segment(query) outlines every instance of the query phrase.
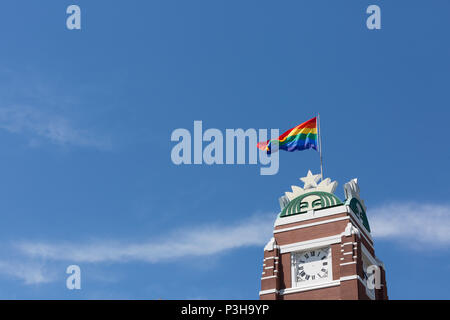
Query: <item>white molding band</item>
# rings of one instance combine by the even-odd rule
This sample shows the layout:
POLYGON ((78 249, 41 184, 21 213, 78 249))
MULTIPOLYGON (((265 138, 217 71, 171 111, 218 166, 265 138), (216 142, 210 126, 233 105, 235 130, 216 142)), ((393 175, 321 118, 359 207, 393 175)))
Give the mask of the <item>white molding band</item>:
POLYGON ((352 245, 357 245, 357 242, 347 242, 342 244, 341 243, 341 247, 344 247, 345 245, 354 244, 352 245))
MULTIPOLYGON (((349 206, 343 204, 339 206, 318 210, 311 210, 305 213, 281 218, 279 217, 275 220, 274 227, 307 220, 339 214, 344 213, 348 213, 352 220, 361 230, 363 235, 370 244, 371 245, 373 244, 373 240, 369 231, 368 231, 357 217, 349 206)), ((284 230, 283 228, 279 230, 284 230)))
POLYGON ((340 281, 345 281, 359 279, 361 282, 362 280, 359 276, 355 274, 356 275, 345 276, 340 278, 340 281))
POLYGON ((330 219, 302 225, 290 227, 282 229, 274 230, 273 232, 274 234, 288 231, 305 228, 315 226, 333 222, 345 220, 349 220, 351 218, 347 216, 343 217, 342 217, 330 219))
POLYGON ((341 238, 340 234, 335 236, 325 237, 316 239, 299 242, 289 244, 280 246, 280 254, 310 249, 319 248, 323 246, 325 246, 341 242, 341 238))
POLYGON ((342 277, 338 280, 334 280, 324 283, 309 285, 309 286, 289 288, 279 290, 273 289, 264 290, 259 292, 259 295, 274 293, 279 293, 277 294, 283 295, 300 292, 313 290, 331 287, 340 285, 344 281, 355 280, 359 280, 363 284, 366 289, 366 293, 370 299, 375 300, 375 295, 367 289, 366 285, 361 277, 357 275, 346 276, 342 277))
POLYGON ((274 289, 266 289, 268 290, 263 290, 259 292, 259 295, 269 294, 274 293, 278 293, 278 290, 274 289))
POLYGON ((307 286, 301 287, 288 288, 279 290, 279 294, 283 295, 284 294, 288 294, 298 292, 313 290, 336 286, 340 285, 341 282, 345 281, 354 280, 358 279, 359 280, 365 285, 363 280, 357 275, 353 275, 349 276, 344 276, 337 280, 333 280, 325 283, 315 284, 307 286))
POLYGON ((273 256, 271 257, 264 258, 264 261, 272 259, 278 260, 279 258, 280 257, 273 256))
POLYGON ((340 280, 334 280, 329 282, 312 285, 302 287, 298 287, 282 289, 279 292, 281 295, 293 293, 306 291, 313 290, 330 287, 334 286, 338 286, 340 284, 340 280))
POLYGON ((311 210, 307 212, 302 214, 298 214, 281 218, 279 217, 275 220, 274 227, 297 222, 302 221, 333 215, 344 213, 346 213, 346 205, 341 205, 335 207, 327 208, 319 210, 311 210))
POLYGON ((272 276, 262 277, 261 280, 269 279, 278 277, 275 275, 272 276))

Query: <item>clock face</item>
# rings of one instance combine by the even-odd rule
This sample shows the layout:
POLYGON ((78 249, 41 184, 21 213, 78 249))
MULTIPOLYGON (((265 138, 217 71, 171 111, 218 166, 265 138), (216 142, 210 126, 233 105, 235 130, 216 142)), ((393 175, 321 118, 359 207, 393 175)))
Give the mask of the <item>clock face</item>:
POLYGON ((298 284, 303 284, 311 282, 323 281, 328 279, 330 275, 331 266, 330 251, 329 247, 325 247, 327 248, 313 249, 297 253, 294 254, 293 260, 294 266, 295 282, 298 284))

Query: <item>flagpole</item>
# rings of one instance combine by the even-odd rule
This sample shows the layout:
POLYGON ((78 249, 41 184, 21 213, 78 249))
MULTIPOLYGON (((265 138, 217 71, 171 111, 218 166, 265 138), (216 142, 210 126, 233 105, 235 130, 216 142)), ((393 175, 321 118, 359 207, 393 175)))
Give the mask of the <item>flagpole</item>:
POLYGON ((325 179, 324 178, 323 173, 323 167, 322 150, 322 141, 321 137, 320 122, 320 114, 319 112, 317 117, 318 123, 318 128, 319 146, 319 150, 320 162, 321 176, 321 180, 325 179))

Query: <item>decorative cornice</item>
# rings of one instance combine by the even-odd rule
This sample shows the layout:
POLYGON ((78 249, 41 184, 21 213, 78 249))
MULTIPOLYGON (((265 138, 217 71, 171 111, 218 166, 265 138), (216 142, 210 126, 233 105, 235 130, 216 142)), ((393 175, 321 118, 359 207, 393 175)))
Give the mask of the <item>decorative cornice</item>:
POLYGON ((342 213, 347 213, 347 208, 343 205, 338 206, 317 210, 311 210, 305 213, 281 218, 279 217, 275 220, 274 227, 288 224, 303 221, 324 217, 342 213))
POLYGON ((357 237, 360 237, 360 233, 358 229, 356 227, 355 228, 351 222, 349 222, 346 227, 344 231, 344 232, 341 233, 341 236, 346 236, 357 235, 357 237))
POLYGON ((341 285, 339 280, 333 280, 328 282, 310 285, 308 286, 300 287, 288 288, 279 290, 279 294, 282 295, 288 294, 305 291, 315 290, 329 287, 341 285))
POLYGON ((320 238, 304 241, 289 244, 280 246, 280 253, 285 253, 304 250, 307 249, 317 248, 341 242, 341 238, 340 235, 335 235, 337 236, 333 236, 320 238))
POLYGON ((273 231, 274 234, 299 229, 325 224, 343 220, 347 220, 351 219, 347 216, 343 216, 345 217, 340 217, 326 220, 315 222, 310 223, 296 226, 279 229, 273 231))
POLYGON ((276 241, 274 237, 272 237, 269 241, 264 248, 264 251, 271 251, 277 248, 280 248, 277 245, 276 241))

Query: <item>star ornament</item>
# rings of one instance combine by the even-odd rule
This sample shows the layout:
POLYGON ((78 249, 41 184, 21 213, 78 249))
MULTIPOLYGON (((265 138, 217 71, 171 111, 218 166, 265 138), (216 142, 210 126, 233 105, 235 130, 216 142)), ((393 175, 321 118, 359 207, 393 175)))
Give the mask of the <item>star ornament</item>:
POLYGON ((308 176, 299 179, 304 182, 304 189, 316 188, 318 186, 317 183, 320 180, 321 176, 320 174, 313 175, 309 169, 307 175, 308 176))

